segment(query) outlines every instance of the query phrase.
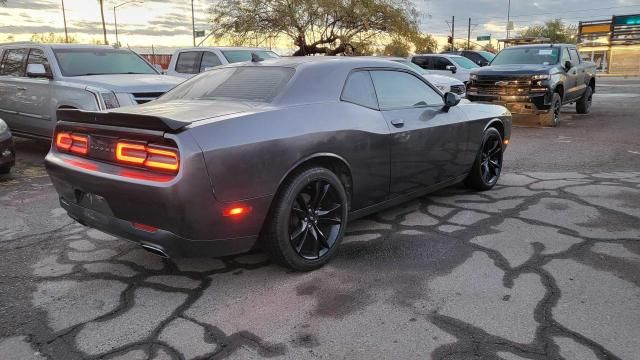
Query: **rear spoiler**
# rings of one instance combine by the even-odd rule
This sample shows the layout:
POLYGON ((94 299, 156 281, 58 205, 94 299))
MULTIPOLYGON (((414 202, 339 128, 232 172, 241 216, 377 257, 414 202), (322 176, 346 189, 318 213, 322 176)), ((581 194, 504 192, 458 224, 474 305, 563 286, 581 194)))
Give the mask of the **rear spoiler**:
POLYGON ((89 111, 74 109, 59 109, 57 112, 57 121, 63 121, 103 125, 132 128, 140 129, 155 130, 170 132, 176 131, 192 123, 185 121, 180 121, 164 117, 148 115, 125 113, 89 111))

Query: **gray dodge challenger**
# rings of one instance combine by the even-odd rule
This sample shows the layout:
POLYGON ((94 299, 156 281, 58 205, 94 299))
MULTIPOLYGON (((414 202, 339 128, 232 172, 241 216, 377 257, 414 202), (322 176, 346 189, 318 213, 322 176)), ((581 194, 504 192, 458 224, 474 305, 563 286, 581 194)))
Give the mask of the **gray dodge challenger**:
POLYGON ((320 267, 331 259, 339 245, 349 221, 459 182, 478 190, 490 190, 498 180, 511 130, 511 115, 504 107, 467 102, 450 93, 443 94, 406 65, 379 59, 308 57, 263 60, 257 57, 250 62, 219 67, 186 81, 158 99, 144 105, 97 112, 61 109, 46 167, 64 208, 79 223, 134 241, 155 254, 174 257, 221 256, 244 252, 260 245, 274 261, 295 270, 306 271, 320 267))

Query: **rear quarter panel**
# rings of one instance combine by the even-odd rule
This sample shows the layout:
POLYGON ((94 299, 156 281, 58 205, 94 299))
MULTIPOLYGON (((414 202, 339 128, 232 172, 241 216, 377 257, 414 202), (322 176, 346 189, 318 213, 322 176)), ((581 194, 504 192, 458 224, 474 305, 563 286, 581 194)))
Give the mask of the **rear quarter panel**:
POLYGON ((302 162, 315 156, 334 155, 345 160, 351 170, 353 187, 352 200, 352 209, 357 209, 385 199, 389 186, 389 129, 381 114, 377 111, 345 102, 332 101, 266 111, 230 119, 197 124, 190 130, 197 142, 201 145, 216 197, 219 201, 229 202, 274 195, 287 174, 302 162))

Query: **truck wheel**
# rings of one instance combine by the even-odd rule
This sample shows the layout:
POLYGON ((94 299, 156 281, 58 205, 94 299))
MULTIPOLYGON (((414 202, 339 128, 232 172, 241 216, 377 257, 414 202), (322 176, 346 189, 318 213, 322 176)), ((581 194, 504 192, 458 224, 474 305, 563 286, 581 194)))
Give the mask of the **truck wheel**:
POLYGON ((3 165, 5 166, 0 166, 0 174, 9 174, 11 170, 11 166, 9 165, 3 165))
POLYGON ((588 86, 585 91, 585 92, 581 98, 576 103, 576 112, 579 114, 587 114, 589 113, 592 101, 593 91, 591 87, 592 86, 588 86))
POLYGON ((328 169, 320 167, 311 167, 301 169, 289 177, 283 185, 276 198, 267 221, 263 239, 266 249, 274 262, 296 271, 308 271, 316 269, 327 263, 332 257, 342 239, 347 224, 348 210, 348 204, 347 195, 343 185, 338 177, 328 169))
POLYGON ((548 113, 541 115, 540 120, 540 125, 548 127, 555 127, 559 124, 562 105, 562 99, 559 93, 555 92, 553 96, 550 109, 549 109, 548 113))
POLYGON ((504 146, 500 132, 496 129, 491 127, 484 132, 481 147, 474 162, 473 166, 465 181, 465 185, 470 188, 482 191, 489 190, 495 186, 500 176, 503 160, 503 152, 504 146))

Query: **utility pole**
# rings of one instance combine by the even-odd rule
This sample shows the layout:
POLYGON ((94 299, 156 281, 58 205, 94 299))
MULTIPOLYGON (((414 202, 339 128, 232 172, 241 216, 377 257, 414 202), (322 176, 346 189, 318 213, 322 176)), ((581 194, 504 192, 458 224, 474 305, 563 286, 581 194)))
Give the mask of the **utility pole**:
POLYGON ((108 41, 107 38, 105 21, 104 16, 103 4, 103 0, 99 0, 101 15, 103 31, 104 43, 106 45, 108 45, 108 41))
POLYGON ((467 50, 470 50, 470 41, 471 25, 471 19, 469 16, 468 23, 468 33, 467 46, 467 50))
POLYGON ((506 38, 509 39, 510 35, 510 6, 511 0, 508 0, 508 7, 507 24, 507 34, 506 38))
POLYGON ((451 47, 451 51, 455 51, 454 42, 455 44, 455 16, 452 16, 452 23, 451 30, 452 38, 451 47))
POLYGON ((132 1, 127 1, 114 6, 113 8, 114 18, 114 24, 115 30, 116 42, 117 46, 121 46, 120 45, 118 34, 117 22, 117 18, 116 9, 120 7, 129 4, 134 4, 132 3, 139 4, 144 2, 141 0, 130 0, 132 1))
POLYGON ((63 18, 65 34, 65 42, 67 43, 69 42, 68 35, 67 25, 66 18, 65 8, 64 4, 64 0, 61 0, 62 6, 63 18))
POLYGON ((194 0, 191 0, 192 16, 192 26, 193 42, 193 46, 196 47, 196 38, 195 27, 194 8, 194 0))

